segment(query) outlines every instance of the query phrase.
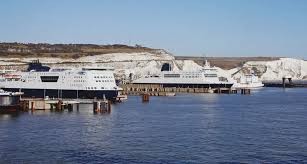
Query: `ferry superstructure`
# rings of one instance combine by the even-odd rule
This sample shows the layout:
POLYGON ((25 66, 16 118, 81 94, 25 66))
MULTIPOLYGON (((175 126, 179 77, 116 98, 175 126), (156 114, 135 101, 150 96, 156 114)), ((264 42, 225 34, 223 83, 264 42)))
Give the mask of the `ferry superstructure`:
POLYGON ((132 81, 132 83, 137 84, 159 84, 163 86, 164 87, 180 87, 185 88, 189 87, 194 88, 230 88, 233 84, 233 82, 228 82, 228 80, 227 79, 222 77, 218 77, 217 70, 216 68, 210 66, 210 65, 206 60, 206 62, 205 66, 201 69, 197 71, 161 71, 161 73, 157 75, 148 75, 138 79, 132 81))
POLYGON ((25 97, 31 97, 44 98, 48 96, 50 98, 78 98, 89 99, 96 98, 100 99, 104 98, 109 99, 114 99, 118 94, 119 87, 116 84, 112 68, 93 68, 71 69, 50 69, 47 67, 42 65, 37 61, 30 64, 27 72, 13 72, 2 74, 0 80, 0 87, 6 91, 19 92, 23 92, 25 97))
POLYGON ((233 88, 247 88, 254 89, 263 87, 264 85, 259 79, 258 77, 253 74, 247 74, 242 76, 241 76, 237 83, 236 82, 233 86, 233 88))

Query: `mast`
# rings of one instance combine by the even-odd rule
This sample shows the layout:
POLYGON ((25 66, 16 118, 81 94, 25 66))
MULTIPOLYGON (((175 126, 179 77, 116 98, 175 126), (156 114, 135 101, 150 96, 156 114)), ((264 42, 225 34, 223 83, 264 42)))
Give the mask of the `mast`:
POLYGON ((210 67, 210 63, 208 62, 206 58, 206 54, 203 54, 203 66, 205 67, 206 66, 210 67))

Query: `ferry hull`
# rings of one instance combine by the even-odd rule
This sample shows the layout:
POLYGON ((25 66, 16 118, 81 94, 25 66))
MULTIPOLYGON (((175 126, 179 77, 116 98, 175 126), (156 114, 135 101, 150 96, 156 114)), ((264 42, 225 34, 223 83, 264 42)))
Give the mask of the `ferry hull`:
POLYGON ((117 97, 119 91, 115 90, 68 90, 46 89, 27 89, 7 88, 3 88, 3 90, 12 92, 16 92, 20 91, 25 93, 24 94, 22 97, 28 97, 43 98, 47 96, 50 98, 64 98, 77 99, 75 98, 84 99, 94 99, 92 98, 102 99, 105 97, 106 99, 113 100, 117 97))
POLYGON ((1 104, 0 109, 0 114, 5 114, 14 113, 19 111, 19 106, 17 105, 3 106, 1 104))
POLYGON ((1 95, 0 98, 0 111, 1 115, 3 113, 13 113, 18 112, 19 108, 19 96, 15 96, 1 95))

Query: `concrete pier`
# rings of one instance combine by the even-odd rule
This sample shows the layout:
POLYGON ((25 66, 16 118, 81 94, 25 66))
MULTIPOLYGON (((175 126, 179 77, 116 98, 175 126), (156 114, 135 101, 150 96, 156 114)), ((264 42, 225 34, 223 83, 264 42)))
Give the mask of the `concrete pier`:
POLYGON ((290 81, 289 82, 289 86, 292 86, 292 78, 290 77, 283 77, 282 80, 282 84, 283 88, 286 88, 286 80, 290 81))
POLYGON ((233 94, 237 93, 237 90, 236 89, 226 88, 186 88, 168 87, 164 87, 159 84, 125 84, 120 87, 123 88, 123 94, 132 95, 139 95, 148 94, 151 96, 175 96, 177 92, 178 93, 215 93, 222 94, 220 93, 227 94, 233 94))
POLYGON ((100 113, 109 112, 107 113, 111 112, 111 101, 105 100, 97 100, 93 102, 93 112, 96 113, 100 113))
POLYGON ((41 110, 62 111, 67 110, 71 113, 74 109, 75 110, 79 111, 79 104, 93 104, 93 109, 94 113, 105 112, 111 112, 111 106, 112 102, 110 100, 90 99, 51 99, 33 98, 29 98, 27 99, 21 99, 19 104, 21 112, 22 111, 29 111, 34 112, 37 110, 41 110))

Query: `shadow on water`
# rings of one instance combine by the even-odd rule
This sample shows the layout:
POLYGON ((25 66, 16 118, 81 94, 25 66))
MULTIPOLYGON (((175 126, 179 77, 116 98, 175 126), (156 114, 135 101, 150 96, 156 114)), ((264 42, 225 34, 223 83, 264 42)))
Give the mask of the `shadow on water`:
POLYGON ((8 113, 0 113, 0 121, 5 120, 12 119, 16 119, 20 114, 20 112, 12 112, 8 113))

